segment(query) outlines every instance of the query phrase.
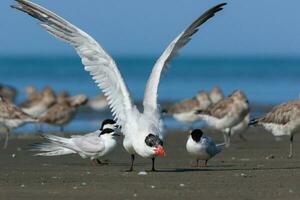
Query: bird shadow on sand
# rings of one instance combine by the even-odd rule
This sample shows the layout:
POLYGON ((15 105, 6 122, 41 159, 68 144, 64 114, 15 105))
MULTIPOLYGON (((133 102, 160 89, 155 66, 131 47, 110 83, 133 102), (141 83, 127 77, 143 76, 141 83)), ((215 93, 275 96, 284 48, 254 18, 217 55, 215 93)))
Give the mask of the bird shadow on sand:
MULTIPOLYGON (((120 167, 129 168, 130 166, 129 162, 116 162, 108 161, 104 160, 106 161, 100 161, 103 163, 94 165, 93 166, 92 162, 75 162, 71 163, 67 162, 61 163, 59 164, 66 166, 86 167, 99 167, 103 166, 116 167, 120 167)), ((149 163, 135 163, 134 166, 142 167, 145 166, 149 165, 149 163)))
POLYGON ((220 166, 204 166, 194 167, 178 168, 172 168, 158 169, 157 172, 188 172, 205 171, 213 171, 217 170, 214 168, 224 168, 228 167, 228 168, 236 166, 234 165, 222 165, 220 166))
POLYGON ((248 168, 243 167, 237 168, 237 167, 233 165, 229 165, 225 166, 223 165, 221 166, 214 166, 194 168, 172 168, 158 169, 154 172, 170 173, 174 173, 191 172, 195 172, 200 171, 198 172, 205 171, 209 171, 214 172, 220 171, 218 172, 227 171, 262 171, 281 170, 285 170, 300 169, 300 167, 270 167, 260 168, 246 167, 248 168))

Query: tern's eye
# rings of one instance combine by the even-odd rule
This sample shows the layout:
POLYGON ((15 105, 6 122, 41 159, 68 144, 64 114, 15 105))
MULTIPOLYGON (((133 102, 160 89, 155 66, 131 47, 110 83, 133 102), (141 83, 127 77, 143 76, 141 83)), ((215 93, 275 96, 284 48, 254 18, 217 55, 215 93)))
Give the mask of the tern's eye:
POLYGON ((159 145, 162 146, 163 146, 163 141, 161 140, 159 140, 159 145))

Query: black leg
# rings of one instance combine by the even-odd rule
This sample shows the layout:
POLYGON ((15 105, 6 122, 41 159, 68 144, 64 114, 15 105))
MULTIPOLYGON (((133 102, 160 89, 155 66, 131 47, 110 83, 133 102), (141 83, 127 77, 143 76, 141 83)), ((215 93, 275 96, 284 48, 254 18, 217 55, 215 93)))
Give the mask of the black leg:
POLYGON ((129 170, 126 170, 126 172, 132 172, 133 170, 133 168, 135 156, 134 154, 131 154, 131 165, 129 170))
POLYGON ((152 160, 152 167, 151 171, 154 171, 152 172, 156 171, 155 166, 155 157, 153 157, 152 160))
POLYGON ((207 164, 208 160, 205 160, 205 167, 207 167, 207 164))
POLYGON ((102 161, 98 158, 96 159, 95 159, 98 165, 108 165, 110 163, 106 162, 100 162, 102 161))
POLYGON ((290 138, 290 152, 288 158, 292 158, 293 156, 293 135, 291 135, 290 138))
POLYGON ((99 165, 101 165, 103 163, 100 161, 101 160, 97 158, 96 160, 99 165))

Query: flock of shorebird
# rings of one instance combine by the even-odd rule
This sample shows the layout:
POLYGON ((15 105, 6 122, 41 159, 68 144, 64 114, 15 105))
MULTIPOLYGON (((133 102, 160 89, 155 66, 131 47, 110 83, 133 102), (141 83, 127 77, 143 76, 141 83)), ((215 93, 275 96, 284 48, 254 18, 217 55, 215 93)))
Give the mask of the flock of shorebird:
POLYGON ((8 139, 8 135, 11 129, 19 127, 27 123, 44 123, 60 127, 63 132, 63 126, 70 122, 74 118, 77 108, 82 105, 86 104, 88 99, 86 95, 82 95, 71 96, 65 91, 57 95, 55 93, 52 88, 48 86, 44 88, 41 92, 37 91, 34 87, 30 86, 26 88, 27 95, 27 99, 18 106, 14 104, 14 102, 17 92, 13 87, 5 85, 0 85, 0 121, 1 126, 6 134, 6 137, 4 147, 5 149, 7 147, 8 139))
MULTIPOLYGON (((221 90, 216 87, 208 94, 201 90, 194 98, 180 102, 168 108, 160 110, 157 101, 157 94, 161 73, 179 50, 189 42, 200 26, 222 9, 227 3, 219 4, 209 9, 199 17, 170 43, 155 64, 147 83, 143 103, 143 112, 139 111, 135 105, 114 60, 106 52, 91 36, 56 14, 38 5, 26 0, 16 0, 19 4, 11 7, 26 13, 40 21, 41 26, 51 34, 74 47, 81 58, 85 70, 88 71, 106 97, 107 102, 112 112, 114 120, 110 119, 103 121, 100 129, 94 132, 79 136, 78 135, 67 138, 51 135, 44 135, 49 143, 37 144, 33 150, 39 151, 38 155, 49 156, 71 154, 76 153, 85 158, 89 158, 94 162, 99 162, 98 158, 110 152, 116 145, 116 138, 121 132, 124 136, 123 145, 131 157, 131 165, 129 171, 133 170, 135 155, 151 159, 153 172, 155 168, 155 157, 165 155, 164 145, 163 122, 161 118, 162 113, 171 115, 180 122, 191 123, 197 120, 203 120, 207 125, 224 133, 225 142, 221 144, 215 144, 211 138, 204 135, 200 129, 192 130, 186 144, 186 150, 197 158, 197 166, 199 160, 204 160, 206 164, 209 159, 220 152, 226 146, 230 145, 230 136, 234 133, 242 133, 249 125, 260 124, 276 136, 285 135, 290 135, 290 158, 293 154, 293 136, 300 126, 300 100, 288 102, 275 107, 263 117, 249 121, 249 103, 247 97, 241 90, 237 90, 228 96, 224 96, 221 90)), ((36 104, 36 108, 26 107, 27 103, 18 108, 1 97, 1 114, 0 123, 5 127, 13 128, 22 123, 41 121, 48 123, 55 121, 51 117, 47 118, 47 113, 50 113, 51 107, 45 112, 41 112, 46 107, 36 104)), ((53 107, 60 103, 67 105, 73 110, 87 100, 83 96, 79 98, 62 94, 53 107)), ((41 96, 45 97, 43 105, 46 101, 50 105, 54 98, 50 89, 46 88, 41 96)), ((58 106, 58 113, 64 112, 62 107, 58 106)), ((67 120, 60 120, 59 126, 67 120)))

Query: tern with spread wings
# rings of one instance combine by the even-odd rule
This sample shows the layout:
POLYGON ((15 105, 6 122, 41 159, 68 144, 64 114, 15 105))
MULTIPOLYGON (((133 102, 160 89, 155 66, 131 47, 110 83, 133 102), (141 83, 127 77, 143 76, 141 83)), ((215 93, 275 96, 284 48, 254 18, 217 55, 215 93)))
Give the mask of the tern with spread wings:
POLYGON ((41 24, 49 33, 73 46, 81 58, 86 71, 90 72, 90 74, 107 98, 111 110, 118 124, 122 127, 122 131, 125 137, 124 138, 123 144, 128 153, 131 154, 131 166, 129 171, 132 171, 133 167, 134 157, 137 154, 143 157, 152 159, 152 170, 155 171, 154 164, 156 156, 163 156, 165 152, 163 147, 162 122, 157 101, 157 97, 158 87, 162 71, 166 68, 170 60, 177 54, 178 50, 191 40, 191 36, 196 33, 200 25, 207 21, 209 18, 213 17, 215 13, 221 10, 225 3, 217 5, 208 10, 198 18, 186 29, 173 40, 160 57, 155 64, 146 86, 143 104, 143 112, 140 112, 134 104, 128 90, 126 85, 116 64, 110 56, 91 36, 54 13, 38 5, 26 0, 16 0, 19 4, 12 7, 24 12, 39 20, 41 24))

